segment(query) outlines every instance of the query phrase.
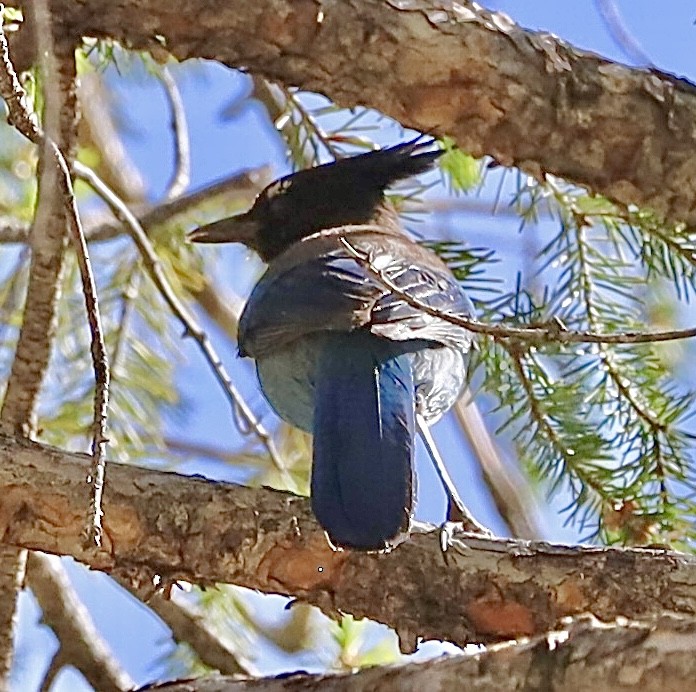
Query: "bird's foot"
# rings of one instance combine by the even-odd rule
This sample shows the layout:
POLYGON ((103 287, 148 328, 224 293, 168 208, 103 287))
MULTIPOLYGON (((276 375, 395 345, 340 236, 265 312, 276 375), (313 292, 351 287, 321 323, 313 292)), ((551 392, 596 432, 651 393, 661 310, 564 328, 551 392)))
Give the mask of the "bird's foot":
POLYGON ((470 535, 477 536, 483 538, 493 538, 494 534, 491 530, 481 524, 471 517, 472 522, 459 520, 455 521, 447 520, 440 527, 440 547, 443 554, 446 554, 450 544, 457 533, 465 532, 470 535))
POLYGON ((492 532, 478 521, 468 509, 459 497, 454 497, 448 493, 447 519, 445 523, 451 523, 460 526, 462 530, 470 533, 483 535, 488 537, 492 536, 492 532))

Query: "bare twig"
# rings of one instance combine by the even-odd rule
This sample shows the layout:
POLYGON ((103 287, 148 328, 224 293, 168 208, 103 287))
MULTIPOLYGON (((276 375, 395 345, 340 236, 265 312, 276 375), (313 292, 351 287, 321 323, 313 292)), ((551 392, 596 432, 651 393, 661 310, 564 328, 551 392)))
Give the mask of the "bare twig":
POLYGON ((595 5, 606 27, 615 43, 624 53, 627 57, 635 62, 639 66, 648 67, 653 65, 653 61, 628 29, 614 0, 595 0, 595 5))
MULTIPOLYGON (((205 202, 215 197, 224 195, 226 201, 231 204, 235 202, 242 208, 248 207, 261 189, 270 182, 270 169, 267 165, 253 169, 247 169, 224 178, 214 181, 199 190, 188 193, 177 198, 160 204, 151 209, 143 211, 142 215, 138 217, 141 224, 145 227, 152 227, 167 222, 177 215, 189 212, 205 202)), ((95 230, 94 239, 101 239, 101 235, 107 233, 105 228, 102 234, 95 230)), ((123 232, 120 224, 117 232, 123 232)))
POLYGON ((515 537, 530 540, 544 538, 543 533, 533 515, 534 499, 519 471, 504 463, 492 437, 485 425, 479 410, 468 392, 454 405, 454 414, 478 461, 484 480, 488 486, 498 512, 515 537))
MULTIPOLYGON (((180 214, 190 213, 199 206, 210 200, 224 195, 225 203, 231 206, 236 204, 241 208, 249 207, 255 196, 270 180, 270 168, 265 166, 260 168, 246 170, 213 182, 198 190, 181 196, 174 200, 162 202, 153 207, 140 205, 134 211, 142 226, 147 229, 157 225, 167 223, 180 214)), ((91 242, 109 241, 123 234, 123 225, 110 220, 104 222, 104 215, 95 215, 99 218, 86 217, 85 237, 91 242)), ((3 217, 0 221, 0 243, 25 243, 29 237, 29 226, 21 221, 3 217)))
MULTIPOLYGON (((341 236, 340 241, 359 264, 363 266, 391 292, 412 307, 425 313, 466 329, 472 332, 487 335, 497 339, 516 339, 522 341, 538 343, 599 343, 622 344, 664 342, 696 337, 696 327, 677 330, 646 332, 626 332, 605 334, 599 333, 569 330, 559 321, 551 321, 548 326, 530 327, 509 327, 501 324, 497 325, 486 324, 472 318, 451 314, 428 305, 399 288, 383 271, 374 267, 368 253, 359 250, 347 240, 346 236, 341 236)), ((380 230, 372 225, 351 226, 350 229, 380 230)))
POLYGON ((257 419, 233 383, 206 333, 192 314, 175 293, 165 274, 161 264, 144 230, 138 220, 117 195, 88 167, 76 162, 75 167, 76 174, 88 183, 109 205, 117 217, 124 223, 140 252, 144 265, 163 298, 173 313, 183 326, 186 336, 191 336, 196 342, 231 404, 240 429, 244 433, 251 430, 265 447, 277 468, 290 488, 294 485, 277 451, 271 435, 257 419))
MULTIPOLYGON (((254 675, 258 673, 241 662, 239 654, 229 645, 223 642, 208 622, 203 611, 179 597, 177 589, 173 589, 170 599, 160 593, 155 594, 144 602, 169 628, 175 641, 189 645, 204 664, 225 674, 236 674, 254 675)), ((141 598, 137 590, 133 588, 125 579, 116 579, 120 584, 137 598, 141 598)))
MULTIPOLYGON (((36 144, 44 146, 57 167, 59 173, 57 182, 63 194, 68 223, 80 269, 91 336, 91 352, 96 381, 95 388, 92 457, 93 461, 89 479, 93 486, 93 494, 87 531, 88 536, 98 546, 101 541, 101 503, 105 471, 106 433, 109 387, 109 369, 94 278, 72 186, 70 170, 62 152, 51 138, 44 135, 27 108, 26 95, 10 61, 6 37, 0 24, 0 93, 8 105, 10 122, 25 136, 36 144)), ((50 15, 45 3, 37 2, 34 6, 38 35, 49 37, 51 33, 50 15)), ((54 74, 55 60, 52 49, 45 48, 41 52, 46 84, 50 83, 54 74)))
POLYGON ((74 665, 95 689, 106 692, 118 692, 135 688, 135 683, 120 667, 96 628, 89 613, 72 586, 58 557, 37 553, 30 553, 27 565, 27 582, 43 611, 43 622, 53 630, 61 645, 55 667, 57 673, 63 665, 74 665))
POLYGON ((190 183, 191 156, 190 151, 190 142, 187 121, 183 101, 175 79, 166 65, 161 71, 159 75, 167 95, 171 111, 171 125, 174 136, 175 154, 175 169, 171 180, 168 186, 165 198, 170 200, 177 198, 183 193, 190 183))

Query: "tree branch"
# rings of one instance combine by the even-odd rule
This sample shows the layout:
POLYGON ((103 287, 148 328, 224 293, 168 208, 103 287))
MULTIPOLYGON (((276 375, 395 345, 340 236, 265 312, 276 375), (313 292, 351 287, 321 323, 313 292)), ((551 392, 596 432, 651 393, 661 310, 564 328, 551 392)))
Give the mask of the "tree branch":
POLYGON ((175 161, 175 169, 167 188, 165 199, 175 199, 181 196, 189 185, 191 164, 190 143, 187 120, 183 101, 175 79, 168 67, 164 66, 161 70, 159 77, 165 89, 171 113, 171 127, 174 137, 175 161))
POLYGON ((101 497, 104 484, 109 383, 109 370, 94 277, 73 191, 70 167, 68 163, 75 140, 76 122, 74 44, 65 42, 54 47, 51 17, 46 0, 37 1, 33 8, 37 34, 44 44, 39 53, 45 87, 45 134, 38 125, 28 106, 25 92, 10 61, 7 41, 0 21, 0 93, 8 105, 8 120, 23 135, 42 148, 40 163, 46 175, 51 174, 46 191, 53 213, 43 220, 38 206, 32 233, 32 267, 36 255, 51 265, 49 273, 37 263, 40 293, 33 297, 28 290, 23 323, 11 377, 15 377, 15 367, 23 368, 30 379, 26 383, 27 393, 12 397, 8 386, 1 417, 5 426, 14 414, 14 427, 22 426, 25 436, 32 432, 34 412, 38 391, 48 360, 53 330, 50 326, 55 319, 66 227, 70 230, 80 272, 91 339, 90 345, 95 378, 92 453, 93 464, 88 476, 94 493, 90 501, 86 535, 98 546, 101 540, 101 497), (35 346, 29 338, 38 339, 39 353, 22 351, 35 346), (55 225, 53 231, 38 224, 40 219, 47 226, 51 219, 55 225), (34 301, 39 305, 37 314, 32 315, 34 301), (61 78, 57 87, 53 81, 55 74, 61 78), (66 145, 67 161, 61 145, 66 145), (38 317, 50 318, 39 322, 38 317), (52 277, 53 285, 47 282, 52 277))
MULTIPOLYGON (((59 184, 60 171, 53 163, 53 153, 42 145, 39 166, 39 184, 37 204, 30 234, 31 260, 29 279, 22 324, 1 413, 3 425, 6 429, 13 429, 27 436, 33 435, 35 412, 40 389, 48 363, 55 328, 56 308, 59 297, 67 226, 65 203, 59 184)), ((60 59, 53 58, 51 88, 46 88, 44 120, 52 135, 65 152, 71 152, 75 142, 76 108, 74 87, 75 67, 71 52, 62 47, 60 59)), ((18 130, 37 144, 42 144, 42 136, 26 105, 26 96, 9 61, 4 33, 0 24, 0 93, 8 105, 10 120, 18 130)))
MULTIPOLYGON (((41 147, 38 170, 38 198, 30 236, 31 255, 28 285, 21 328, 0 414, 0 429, 29 437, 35 435, 37 405, 40 391, 49 362, 55 329, 57 305, 60 295, 66 234, 66 209, 59 181, 60 172, 53 163, 53 156, 47 145, 41 147)), ((49 133, 70 153, 75 142, 76 110, 74 87, 75 67, 71 49, 62 43, 58 48, 59 55, 55 55, 50 22, 43 22, 42 8, 36 6, 32 15, 33 27, 44 43, 41 62, 44 76, 44 121, 49 133)), ((25 574, 26 553, 5 548, 0 553, 0 592, 4 595, 0 602, 0 689, 6 689, 12 658, 16 600, 25 574)), ((39 132, 26 107, 26 97, 9 60, 8 50, 0 16, 0 93, 7 103, 10 121, 27 135, 39 132)))
POLYGON ((440 553, 440 532, 417 533, 387 556, 332 551, 311 514, 308 500, 274 490, 247 488, 110 463, 108 492, 105 498, 104 545, 99 551, 87 549, 80 539, 84 506, 90 492, 83 480, 90 458, 25 441, 0 436, 0 539, 5 544, 73 556, 88 565, 151 588, 155 577, 166 583, 177 579, 203 584, 226 582, 274 593, 292 595, 334 614, 340 610, 395 626, 403 640, 445 639, 461 645, 471 642, 491 642, 552 631, 567 616, 590 611, 607 622, 621 615, 639 620, 670 612, 693 616, 696 612, 696 558, 660 550, 554 546, 547 543, 478 538, 457 532, 449 538, 447 553, 440 553))
POLYGON ((420 0, 406 4, 381 0, 346 0, 318 5, 314 0, 267 0, 251 3, 241 0, 190 0, 186 9, 197 22, 184 22, 165 0, 130 0, 105 6, 101 0, 53 0, 52 4, 65 36, 108 36, 135 48, 162 50, 159 37, 164 37, 167 49, 179 59, 210 58, 266 76, 281 83, 325 94, 334 102, 342 106, 368 105, 419 131, 446 133, 473 156, 489 155, 505 166, 516 166, 537 177, 548 172, 587 187, 619 203, 649 208, 668 220, 696 223, 696 136, 691 125, 696 118, 696 88, 687 81, 659 71, 626 67, 573 47, 550 34, 519 29, 507 16, 477 9, 473 5, 420 0))
POLYGON ((430 661, 399 666, 375 666, 353 674, 312 676, 303 674, 258 680, 242 680, 215 676, 160 685, 153 688, 161 692, 320 692, 346 692, 356 690, 377 690, 381 692, 397 692, 436 689, 465 689, 474 692, 507 692, 511 690, 544 690, 548 692, 595 692, 599 690, 640 690, 644 692, 678 692, 692 688, 696 670, 693 641, 696 636, 696 623, 665 617, 654 625, 633 622, 617 626, 607 626, 586 617, 571 624, 567 631, 551 633, 523 644, 501 646, 473 655, 444 656, 430 661))
POLYGON ((539 526, 535 515, 536 503, 528 481, 517 468, 512 468, 504 462, 493 438, 487 428, 480 412, 470 393, 466 393, 455 404, 453 411, 456 419, 469 444, 480 467, 483 478, 491 494, 498 513, 510 529, 514 537, 530 540, 543 538, 543 531, 539 526))
POLYGON ((131 679, 117 664, 108 646, 97 630, 89 613, 75 592, 59 560, 53 556, 31 553, 27 565, 27 583, 36 597, 43 612, 42 621, 53 630, 60 643, 60 662, 64 665, 74 665, 94 688, 103 692, 118 692, 132 689, 135 684, 131 679))
MULTIPOLYGON (((250 670, 241 662, 238 653, 214 631, 207 619, 205 612, 182 599, 176 597, 176 589, 173 589, 170 598, 158 592, 143 601, 163 622, 171 631, 176 643, 187 644, 204 664, 225 674, 251 674, 250 670)), ((137 598, 142 598, 137 590, 133 589, 123 580, 118 581, 137 598)))

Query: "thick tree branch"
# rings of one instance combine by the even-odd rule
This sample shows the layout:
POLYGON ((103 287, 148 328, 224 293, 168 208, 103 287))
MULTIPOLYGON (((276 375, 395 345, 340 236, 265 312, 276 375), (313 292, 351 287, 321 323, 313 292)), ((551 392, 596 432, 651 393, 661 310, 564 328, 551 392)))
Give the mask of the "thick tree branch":
POLYGON ((658 550, 575 548, 520 541, 475 538, 455 532, 444 555, 440 551, 440 532, 417 534, 386 556, 332 551, 311 514, 308 500, 276 491, 228 485, 110 463, 109 488, 105 500, 104 545, 100 551, 87 550, 80 539, 84 507, 90 492, 84 481, 89 457, 0 436, 0 540, 6 544, 73 556, 89 565, 142 585, 178 579, 203 584, 226 582, 275 593, 294 595, 329 612, 343 611, 391 624, 405 641, 415 645, 417 637, 449 640, 461 645, 474 641, 490 642, 546 632, 558 626, 563 617, 589 611, 608 622, 621 615, 642 620, 668 612, 696 615, 696 558, 658 550))
POLYGON ((161 38, 176 58, 206 57, 262 74, 280 82, 323 93, 342 106, 364 104, 384 112, 408 127, 451 134, 462 148, 476 156, 490 155, 504 165, 517 166, 533 175, 550 173, 586 186, 618 202, 651 208, 669 220, 696 223, 696 135, 691 127, 696 117, 696 89, 688 81, 654 70, 629 68, 572 47, 549 34, 524 31, 503 15, 476 10, 471 5, 420 0, 404 4, 382 0, 348 0, 318 4, 315 0, 190 0, 186 13, 197 21, 188 22, 164 0, 130 0, 106 5, 100 0, 52 0, 64 36, 109 36, 133 47, 161 49, 161 38))
MULTIPOLYGON (((31 258, 30 273, 22 324, 1 413, 3 428, 16 430, 27 436, 33 435, 35 411, 41 386, 48 363, 55 327, 56 306, 60 295, 60 287, 67 228, 65 201, 59 183, 60 170, 54 165, 53 152, 46 146, 41 149, 39 165, 39 184, 37 205, 30 235, 31 258)), ((60 58, 55 60, 53 86, 46 90, 45 123, 60 148, 69 155, 74 145, 77 118, 74 85, 75 67, 71 49, 62 46, 60 58)), ((36 143, 40 141, 38 131, 24 104, 24 96, 10 64, 4 60, 0 73, 0 93, 11 106, 10 115, 13 123, 29 137, 36 131, 36 143)))
POLYGON ((354 674, 312 676, 300 674, 288 677, 252 680, 212 677, 163 684, 150 688, 162 692, 320 692, 346 692, 356 690, 372 690, 380 692, 418 692, 422 690, 463 690, 487 692, 508 692, 512 690, 543 690, 547 692, 585 692, 633 690, 644 692, 679 692, 692 688, 696 672, 696 658, 694 654, 695 623, 664 617, 657 624, 633 623, 617 626, 607 626, 590 619, 583 619, 571 625, 568 632, 556 632, 516 646, 503 645, 479 654, 444 657, 424 663, 385 667, 373 667, 354 674))
MULTIPOLYGON (((40 185, 39 200, 32 233, 32 271, 35 256, 52 249, 57 261, 50 255, 53 278, 53 286, 46 284, 36 296, 31 295, 31 275, 21 330, 10 380, 17 377, 16 366, 23 359, 27 361, 26 376, 30 378, 24 387, 32 395, 11 396, 9 384, 1 416, 4 430, 14 417, 14 429, 21 434, 32 436, 34 412, 38 391, 47 364, 53 329, 45 330, 46 321, 38 323, 33 303, 47 306, 51 299, 53 318, 46 306, 40 312, 54 320, 59 287, 66 228, 70 230, 80 272, 91 339, 90 347, 95 377, 95 384, 92 447, 93 466, 88 475, 93 491, 86 530, 88 538, 99 545, 101 540, 101 496, 104 482, 109 384, 109 370, 94 277, 72 185, 70 162, 76 135, 76 119, 74 45, 63 41, 55 45, 51 15, 46 0, 37 0, 33 7, 33 18, 40 41, 39 62, 42 69, 45 101, 44 117, 45 133, 37 123, 36 115, 29 108, 26 95, 9 58, 8 43, 0 21, 0 92, 8 106, 8 120, 22 134, 41 148, 40 164, 46 175, 53 171, 44 193, 55 213, 44 220, 40 215, 42 194, 40 185), (48 223, 52 218, 63 230, 52 238, 38 221, 48 223), (38 338, 39 354, 23 354, 23 350, 31 346, 30 337, 38 338), (60 190, 60 198, 55 197, 55 189, 60 190), (43 234, 47 234, 46 244, 41 239, 43 234), (54 83, 54 74, 59 76, 58 83, 54 83), (37 368, 35 360, 43 367, 37 368)), ((51 276, 42 267, 40 275, 51 276)))
POLYGON ((4 595, 0 602, 0 692, 9 692, 9 683, 8 679, 13 659, 13 635, 17 617, 16 608, 16 601, 24 580, 27 550, 18 550, 14 547, 3 545, 0 549, 0 592, 4 595))

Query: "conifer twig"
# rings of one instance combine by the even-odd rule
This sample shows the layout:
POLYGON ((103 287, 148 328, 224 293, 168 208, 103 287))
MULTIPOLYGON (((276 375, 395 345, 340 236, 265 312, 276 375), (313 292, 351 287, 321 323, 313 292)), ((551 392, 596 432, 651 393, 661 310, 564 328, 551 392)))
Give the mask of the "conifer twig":
MULTIPOLYGON (((340 241, 358 263, 366 268, 394 295, 400 298, 410 306, 432 316, 469 330, 474 333, 490 336, 496 339, 516 339, 522 341, 536 343, 593 343, 616 344, 650 343, 679 340, 696 337, 696 327, 675 330, 657 331, 640 331, 609 333, 599 333, 584 331, 568 330, 560 320, 551 320, 543 326, 527 327, 512 327, 501 324, 486 324, 473 318, 448 313, 423 302, 399 288, 384 272, 373 265, 368 254, 356 248, 346 237, 342 236, 340 241)), ((373 226, 351 226, 350 229, 363 228, 367 230, 374 230, 373 226)))

